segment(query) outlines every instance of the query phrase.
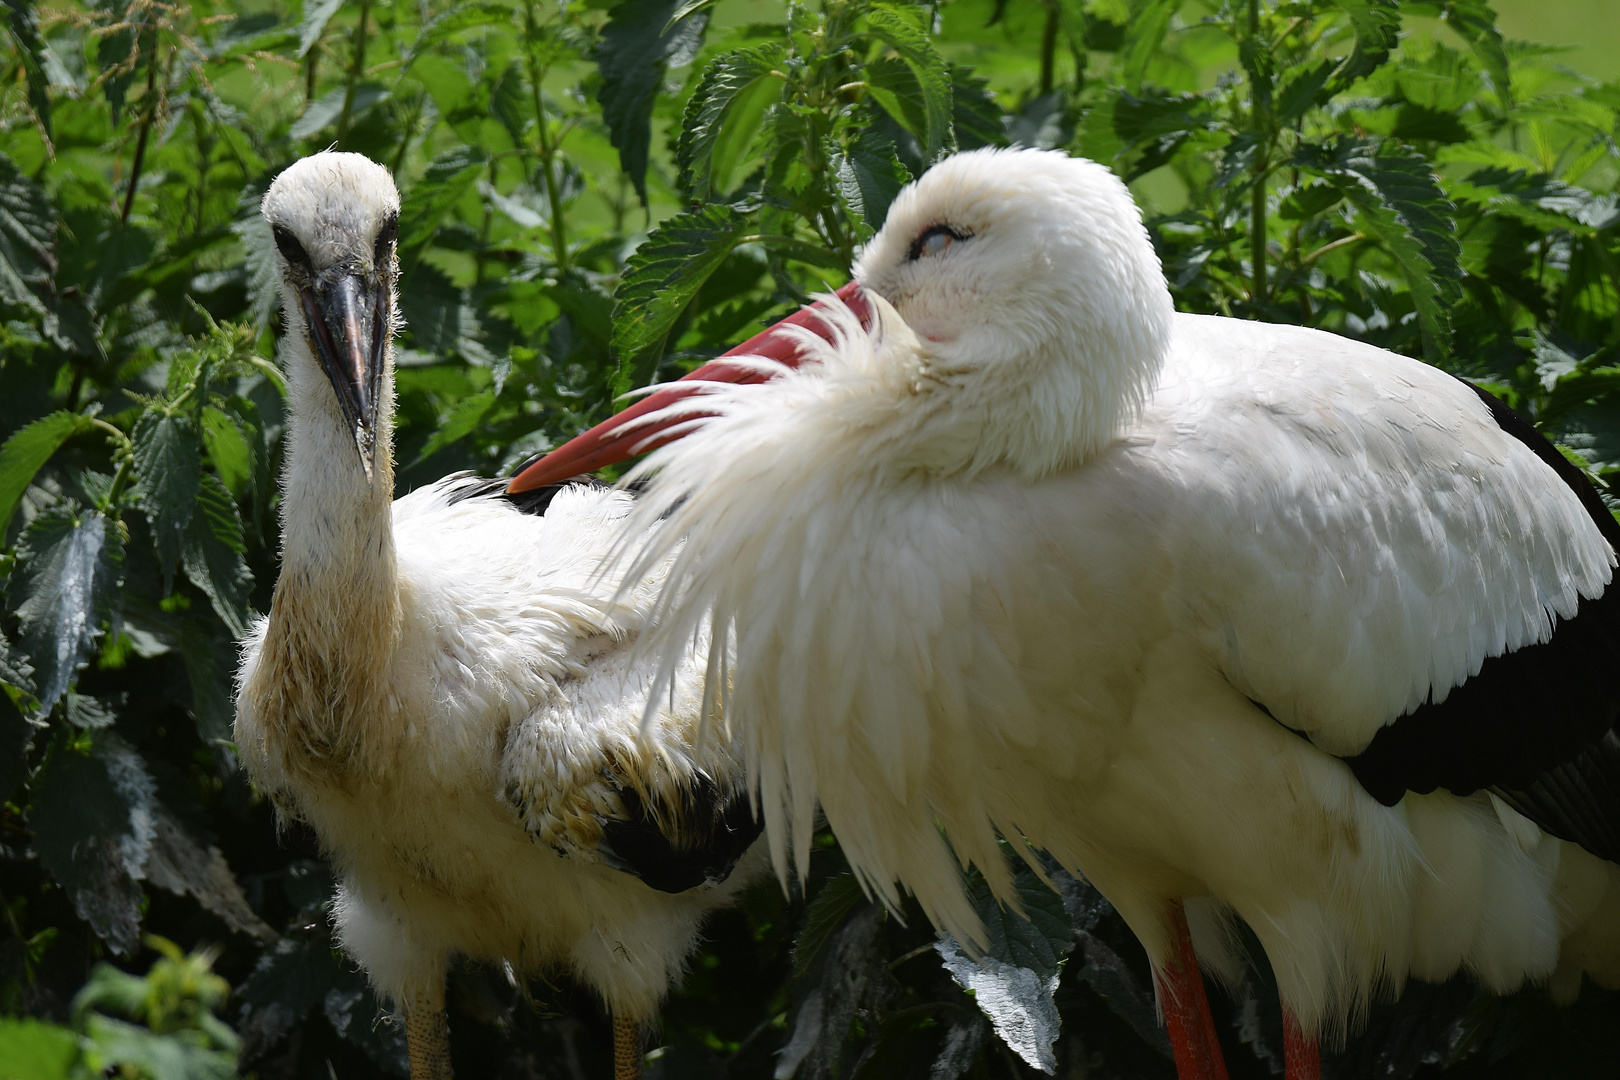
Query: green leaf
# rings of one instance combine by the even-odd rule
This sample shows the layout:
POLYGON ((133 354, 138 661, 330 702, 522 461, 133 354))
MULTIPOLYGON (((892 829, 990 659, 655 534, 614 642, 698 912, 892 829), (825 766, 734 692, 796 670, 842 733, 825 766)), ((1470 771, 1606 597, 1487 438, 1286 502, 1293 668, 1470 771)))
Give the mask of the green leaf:
POLYGON ((0 632, 0 688, 10 687, 23 694, 31 697, 35 694, 34 671, 26 656, 15 648, 2 632, 0 632))
POLYGON ((16 1018, 0 1017, 0 1060, 6 1080, 69 1080, 77 1074, 75 1070, 81 1059, 79 1038, 72 1030, 26 1017, 16 1018))
POLYGON ((1510 64, 1505 45, 1497 24, 1497 14, 1486 0, 1443 0, 1439 5, 1442 19, 1470 45, 1491 79, 1496 96, 1504 109, 1512 105, 1510 64))
POLYGON ((252 972, 240 987, 239 997, 245 1008, 244 1037, 254 1045, 271 1046, 323 1000, 341 971, 323 931, 318 940, 287 937, 261 953, 252 972))
POLYGON ((97 1057, 108 1066, 139 1070, 139 1075, 161 1077, 165 1080, 233 1080, 237 1075, 235 1050, 217 1050, 174 1035, 159 1035, 141 1026, 92 1013, 86 1019, 86 1031, 97 1057))
POLYGON ((142 891, 135 878, 141 872, 152 841, 151 811, 155 801, 154 786, 137 754, 115 737, 101 735, 92 753, 82 753, 69 744, 59 744, 35 780, 36 797, 28 815, 40 861, 62 888, 77 912, 115 952, 129 956, 139 945, 142 891))
POLYGON ((189 895, 233 929, 265 942, 278 936, 253 911, 221 850, 194 838, 169 808, 159 804, 153 807, 153 842, 144 868, 147 881, 176 895, 189 895))
POLYGON ((1121 51, 1121 81, 1124 89, 1131 92, 1139 92, 1150 62, 1159 54, 1160 46, 1169 28, 1170 20, 1181 6, 1181 0, 1139 0, 1131 5, 1133 9, 1121 51))
POLYGON ((203 474, 197 495, 196 510, 186 528, 182 552, 182 561, 187 577, 206 595, 233 638, 243 637, 253 613, 250 605, 253 577, 244 560, 245 547, 241 521, 234 501, 222 482, 213 474, 203 474))
POLYGON ((0 301, 43 314, 57 267, 55 252, 57 215, 45 190, 24 176, 10 157, 0 154, 0 301))
POLYGON ((747 228, 746 218, 726 205, 711 205, 666 219, 631 255, 614 296, 612 345, 621 362, 616 387, 619 394, 630 389, 632 372, 654 363, 661 356, 671 328, 707 280, 723 262, 747 228))
POLYGON ((1419 320, 1425 356, 1434 362, 1450 354, 1449 308, 1460 299, 1463 272, 1453 204, 1446 198, 1426 158, 1409 149, 1390 142, 1376 148, 1362 139, 1345 139, 1330 147, 1305 145, 1295 154, 1295 164, 1337 185, 1356 209, 1358 225, 1379 244, 1398 267, 1410 291, 1419 320))
POLYGON ((53 139, 51 103, 49 95, 49 82, 45 69, 45 45, 40 35, 36 5, 28 0, 5 0, 10 32, 17 45, 16 59, 26 76, 29 102, 47 140, 53 139))
POLYGON ((491 2, 475 2, 456 5, 436 14, 424 24, 403 56, 406 68, 438 43, 459 32, 483 26, 510 23, 513 15, 513 8, 502 4, 491 2))
POLYGON ((87 663, 111 613, 123 559, 123 548, 116 525, 97 511, 82 508, 71 500, 65 500, 39 513, 25 531, 17 547, 18 560, 9 589, 22 633, 20 642, 33 662, 41 710, 48 710, 63 696, 79 669, 87 663))
POLYGON ((444 219, 473 187, 484 172, 488 159, 484 151, 476 147, 461 146, 442 153, 429 164, 423 176, 404 194, 400 216, 401 229, 398 245, 402 273, 409 282, 424 252, 444 219))
MULTIPOLYGON (((868 13, 868 28, 872 35, 890 46, 911 73, 920 98, 922 115, 908 127, 921 143, 925 160, 931 162, 951 144, 952 82, 949 67, 934 49, 926 33, 905 12, 885 4, 874 4, 868 13)), ((889 109, 896 119, 906 123, 908 118, 889 109)), ((877 85, 872 83, 875 98, 878 94, 877 85)), ((894 92, 892 79, 887 88, 894 92)))
POLYGON ((739 128, 757 128, 765 108, 782 92, 782 82, 769 74, 783 60, 786 51, 781 44, 772 42, 723 53, 708 65, 686 106, 676 150, 676 163, 679 170, 678 185, 688 199, 707 202, 717 177, 725 192, 733 166, 746 147, 732 149, 724 163, 715 161, 724 136, 730 134, 729 143, 746 143, 753 133, 739 128))
POLYGON ((0 690, 0 805, 10 800, 27 778, 28 767, 27 754, 35 729, 27 721, 8 694, 0 690))
POLYGON ((0 448, 0 538, 4 537, 12 515, 21 498, 39 470, 66 440, 91 426, 89 418, 65 411, 57 411, 34 421, 10 436, 0 448))
POLYGON ((683 20, 670 24, 680 5, 679 0, 624 0, 613 9, 594 56, 602 79, 596 96, 622 168, 645 206, 647 202, 646 175, 651 138, 651 110, 670 60, 695 53, 700 46, 708 23, 708 12, 700 10, 683 20))
POLYGON ((953 127, 958 149, 967 150, 990 146, 1006 146, 1007 142, 1002 111, 988 87, 988 81, 974 74, 970 67, 952 62, 950 69, 952 93, 953 127))
POLYGON ((794 942, 792 953, 793 978, 804 979, 809 973, 818 953, 856 907, 866 902, 867 898, 854 874, 847 871, 827 879, 806 910, 805 923, 794 942))
POLYGON ((149 520, 166 593, 172 588, 172 574, 185 542, 186 528, 192 518, 201 482, 201 460, 195 426, 189 416, 149 410, 138 419, 132 434, 134 489, 149 520))
POLYGON ((1334 0, 1335 4, 1347 15, 1355 35, 1355 47, 1334 72, 1333 84, 1336 90, 1342 89, 1383 65, 1398 42, 1401 18, 1397 0, 1334 0))
POLYGON ((863 224, 865 237, 881 228, 891 203, 902 188, 912 180, 909 172, 899 160, 893 143, 868 128, 846 152, 833 147, 829 165, 838 193, 852 220, 863 224))
POLYGON ((471 433, 476 428, 495 405, 497 398, 493 391, 486 390, 470 396, 459 401, 418 453, 413 464, 419 463, 438 451, 471 433))
POLYGON ((474 311, 467 305, 465 291, 457 287, 439 267, 429 263, 422 263, 406 281, 401 293, 400 306, 405 314, 413 348, 444 358, 457 352, 462 342, 477 335, 479 330, 474 311))
POLYGON ((209 457, 220 479, 235 496, 240 496, 253 478, 254 469, 248 434, 240 420, 211 404, 202 411, 202 435, 209 457))
POLYGON ((322 36, 330 19, 342 8, 343 0, 305 0, 303 17, 299 31, 299 45, 296 56, 301 59, 305 57, 322 36))

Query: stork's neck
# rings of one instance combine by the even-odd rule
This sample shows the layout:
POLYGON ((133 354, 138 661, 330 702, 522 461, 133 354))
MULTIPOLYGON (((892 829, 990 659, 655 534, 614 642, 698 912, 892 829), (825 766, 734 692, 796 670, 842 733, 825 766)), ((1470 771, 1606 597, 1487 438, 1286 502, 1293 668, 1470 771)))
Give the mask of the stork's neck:
POLYGON ((344 668, 353 669, 388 652, 398 623, 399 596, 391 514, 393 479, 392 441, 393 385, 391 362, 384 366, 372 478, 366 476, 352 430, 343 416, 331 384, 310 353, 303 334, 292 333, 285 339, 289 418, 282 483, 282 564, 272 617, 292 618, 296 610, 320 616, 296 618, 296 629, 305 643, 344 668), (371 656, 351 655, 365 649, 371 656))

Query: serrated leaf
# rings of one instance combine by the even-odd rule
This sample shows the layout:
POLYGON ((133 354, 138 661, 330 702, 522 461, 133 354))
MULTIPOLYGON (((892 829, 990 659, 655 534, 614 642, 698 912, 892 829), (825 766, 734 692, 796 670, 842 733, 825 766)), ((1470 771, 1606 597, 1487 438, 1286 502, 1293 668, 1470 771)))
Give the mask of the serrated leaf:
POLYGON ((39 470, 65 441, 90 426, 89 418, 66 411, 58 411, 38 419, 12 434, 0 448, 0 538, 4 537, 12 515, 18 503, 39 470))
POLYGON ((398 243, 402 272, 408 280, 413 276, 421 255, 444 219, 483 174, 488 158, 484 151, 475 147, 461 146, 440 154, 428 166, 422 177, 404 194, 400 216, 401 230, 398 243))
POLYGON ((491 2, 476 2, 456 5, 436 14, 423 25, 405 53, 405 66, 409 67, 417 58, 422 56, 432 47, 455 33, 482 26, 512 21, 513 9, 505 5, 491 2))
POLYGON ((728 206, 711 205, 666 219, 631 255, 614 295, 613 324, 613 347, 620 360, 619 393, 630 389, 633 368, 644 368, 661 356, 671 328, 706 281, 723 262, 747 228, 746 218, 728 206))
POLYGON ((413 348, 445 358, 457 352, 464 341, 478 335, 479 327, 474 310, 468 305, 466 294, 438 266, 423 262, 406 281, 401 292, 400 306, 406 317, 405 327, 410 333, 413 348))
POLYGON ((866 896, 853 873, 844 872, 827 880, 807 907, 804 926, 795 940, 792 952, 793 976, 802 979, 807 976, 820 950, 858 904, 865 902, 866 896))
POLYGON ((35 695, 34 670, 24 654, 14 647, 2 632, 0 632, 0 684, 11 687, 30 697, 35 695))
MULTIPOLYGON (((780 94, 781 80, 771 78, 770 72, 783 61, 785 50, 781 44, 773 42, 734 50, 716 57, 705 70, 686 106, 676 150, 679 186, 687 198, 707 202, 717 172, 723 184, 729 181, 728 169, 716 167, 716 156, 729 120, 753 119, 756 125, 768 100, 754 101, 768 96, 761 89, 780 94)), ((733 142, 742 140, 733 132, 733 142)))
POLYGON ((1498 25, 1497 14, 1486 0, 1440 0, 1441 18, 1460 36, 1469 43, 1490 77, 1497 97, 1504 109, 1512 104, 1510 64, 1504 42, 1498 25))
POLYGON ((899 160, 893 143, 867 128, 846 152, 834 147, 828 164, 839 195, 852 220, 864 225, 863 239, 882 227, 890 205, 901 190, 913 177, 899 160))
POLYGON ((933 47, 926 34, 907 14, 888 5, 875 3, 868 13, 867 24, 871 34, 891 47, 913 76, 921 101, 921 122, 912 131, 922 145, 925 159, 931 162, 952 143, 951 119, 953 108, 950 69, 933 47))
POLYGON ((267 941, 275 939, 276 933, 254 913, 222 852, 216 847, 202 843, 190 834, 171 811, 157 803, 153 816, 154 835, 144 869, 148 881, 177 895, 190 895, 234 930, 267 941))
POLYGON ((34 782, 35 798, 29 816, 39 860, 63 889, 77 912, 115 952, 128 956, 138 947, 142 892, 135 879, 142 871, 153 837, 154 786, 135 752, 114 738, 103 736, 91 754, 82 753, 60 744, 34 782))
POLYGON ((23 175, 10 157, 0 153, 0 301, 30 310, 38 314, 45 313, 57 264, 55 252, 58 215, 45 190, 23 175))
POLYGON ((241 986, 237 995, 244 1004, 245 1020, 241 1027, 247 1054, 251 1057, 272 1045, 322 1001, 342 970, 322 932, 320 939, 284 938, 261 953, 252 972, 241 986))
POLYGON ((51 103, 49 93, 50 82, 45 69, 45 45, 40 35, 36 5, 28 0, 5 0, 10 32, 17 45, 16 58, 25 75, 28 86, 29 103, 48 141, 53 140, 51 103))
POLYGON ((1355 35, 1355 47, 1334 72, 1333 81, 1335 89, 1342 89, 1383 65, 1398 42, 1401 18, 1397 0, 1334 0, 1335 4, 1347 15, 1355 35))
POLYGON ((1133 10, 1120 51, 1122 85, 1126 91, 1139 92, 1150 61, 1159 53, 1159 48, 1169 28, 1170 20, 1181 6, 1181 0, 1145 0, 1139 4, 1133 3, 1133 10))
POLYGON ((214 610, 234 639, 243 637, 253 613, 250 605, 253 577, 244 560, 245 547, 241 521, 234 501, 221 481, 213 474, 203 474, 197 494, 196 510, 186 528, 182 548, 182 561, 187 578, 208 597, 214 610))
POLYGON ((643 203, 647 204, 646 175, 651 138, 651 111, 669 61, 678 54, 695 52, 701 43, 708 23, 708 11, 699 10, 683 20, 671 21, 681 5, 679 0, 625 0, 614 7, 594 56, 602 79, 597 96, 613 147, 618 153, 621 167, 643 203))
POLYGON ((1425 356, 1434 362, 1450 354, 1449 308, 1461 297, 1461 248, 1456 236, 1455 208, 1443 193, 1428 161, 1414 151, 1390 142, 1376 148, 1361 139, 1346 139, 1330 147, 1305 145, 1295 155, 1296 164, 1338 186, 1356 210, 1358 225, 1379 243, 1399 269, 1412 297, 1421 329, 1425 356))
POLYGON ((42 710, 48 710, 63 696, 79 669, 87 663, 102 632, 102 624, 110 617, 123 558, 123 548, 116 526, 101 514, 66 499, 35 516, 18 545, 18 560, 9 589, 22 632, 21 643, 34 665, 38 696, 42 710))
POLYGON ((343 0, 306 0, 302 19, 299 30, 299 45, 296 56, 302 59, 323 35, 330 20, 342 7, 343 0))
POLYGON ((988 81, 974 74, 970 67, 952 62, 949 69, 952 88, 952 105, 953 127, 958 149, 963 151, 989 146, 1006 146, 1007 142, 1002 111, 988 87, 988 81))
POLYGON ((253 461, 248 434, 239 420, 218 407, 211 405, 202 411, 202 437, 210 459, 220 479, 235 496, 240 495, 253 478, 253 461))
POLYGON ((328 1021, 339 1036, 361 1049, 377 1066, 397 1076, 410 1077, 410 1068, 403 1023, 379 1022, 387 1015, 363 972, 346 968, 338 974, 335 985, 326 992, 323 1001, 323 1009, 328 1021))
POLYGON ((186 530, 194 512, 202 477, 201 460, 195 428, 189 416, 148 410, 138 420, 132 433, 133 453, 133 488, 149 521, 166 593, 171 590, 174 567, 184 547, 186 530))
POLYGON ((969 958, 954 939, 946 933, 935 947, 946 970, 957 984, 974 995, 974 1000, 1004 1043, 1029 1065, 1049 1074, 1055 1073, 1057 1064, 1054 1046, 1060 1032, 1061 1020, 1054 1002, 1058 975, 1043 979, 1033 970, 1003 961, 992 955, 969 958))
POLYGON ((27 751, 32 741, 34 730, 7 693, 0 691, 0 805, 12 798, 27 777, 27 751))

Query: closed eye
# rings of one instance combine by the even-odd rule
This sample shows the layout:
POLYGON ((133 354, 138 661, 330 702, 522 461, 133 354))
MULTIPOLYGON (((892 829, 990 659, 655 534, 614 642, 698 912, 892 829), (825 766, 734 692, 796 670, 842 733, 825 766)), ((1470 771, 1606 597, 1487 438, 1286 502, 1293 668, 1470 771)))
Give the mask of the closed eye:
POLYGON ((941 254, 953 244, 971 239, 972 233, 964 234, 947 225, 940 224, 929 227, 919 234, 910 247, 908 261, 915 261, 922 257, 941 254))

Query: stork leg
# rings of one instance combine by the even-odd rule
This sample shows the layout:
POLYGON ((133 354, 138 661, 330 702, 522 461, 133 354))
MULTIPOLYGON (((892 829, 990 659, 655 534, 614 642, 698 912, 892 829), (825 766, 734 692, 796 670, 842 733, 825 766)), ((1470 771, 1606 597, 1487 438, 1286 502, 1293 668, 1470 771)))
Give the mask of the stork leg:
POLYGON ((453 1080, 448 1031, 447 1015, 444 1006, 445 988, 442 972, 435 985, 425 988, 405 1009, 407 1044, 411 1080, 453 1080))
MULTIPOLYGON (((1166 964, 1155 972, 1159 1002, 1171 1044, 1179 1080, 1227 1080, 1227 1074, 1193 946, 1183 904, 1178 900, 1171 903, 1169 911, 1174 948, 1166 964)), ((1287 1080, 1304 1080, 1290 1073, 1287 1080)))
POLYGON ((613 1028, 615 1080, 639 1080, 641 1073, 640 1033, 634 1021, 616 1014, 612 1019, 613 1028))
POLYGON ((1307 1035, 1291 1009, 1284 1005, 1282 1011, 1284 1035, 1285 1080, 1321 1080, 1321 1070, 1318 1041, 1314 1035, 1307 1035))

